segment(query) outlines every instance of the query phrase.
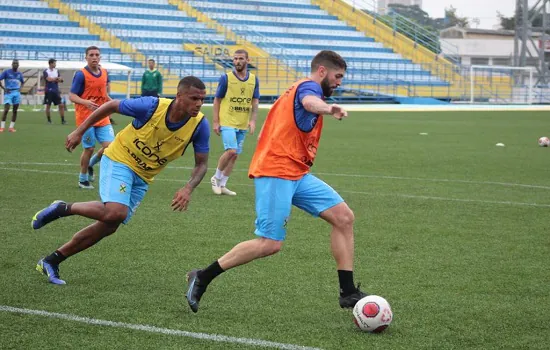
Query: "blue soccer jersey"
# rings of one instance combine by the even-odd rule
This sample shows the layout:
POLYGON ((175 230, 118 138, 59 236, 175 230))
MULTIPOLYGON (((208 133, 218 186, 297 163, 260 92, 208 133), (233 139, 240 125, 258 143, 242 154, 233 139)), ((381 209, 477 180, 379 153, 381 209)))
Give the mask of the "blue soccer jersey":
POLYGON ((21 72, 17 71, 18 72, 15 72, 11 69, 10 69, 3 71, 0 75, 0 80, 4 80, 5 82, 5 89, 8 90, 19 91, 20 87, 24 82, 23 76, 21 72))

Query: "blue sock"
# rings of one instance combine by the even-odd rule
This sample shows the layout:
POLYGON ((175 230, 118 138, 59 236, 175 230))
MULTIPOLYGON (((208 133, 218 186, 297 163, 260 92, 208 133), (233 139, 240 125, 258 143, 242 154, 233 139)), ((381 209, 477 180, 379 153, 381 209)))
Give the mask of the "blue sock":
POLYGON ((98 156, 97 153, 93 155, 90 160, 89 165, 91 167, 92 167, 100 161, 101 157, 98 156))
POLYGON ((88 175, 87 173, 85 174, 80 174, 79 177, 79 182, 84 182, 88 181, 88 175))

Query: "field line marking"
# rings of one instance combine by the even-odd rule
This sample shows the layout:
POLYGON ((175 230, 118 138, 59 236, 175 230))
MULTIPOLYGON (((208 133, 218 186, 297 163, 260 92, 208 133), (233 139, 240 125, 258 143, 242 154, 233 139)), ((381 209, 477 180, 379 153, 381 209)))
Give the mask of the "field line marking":
MULTIPOLYGON (((419 195, 413 195, 398 193, 365 192, 361 191, 345 190, 340 190, 337 192, 345 193, 358 194, 374 196, 382 196, 386 197, 390 196, 413 199, 434 200, 456 202, 476 203, 489 204, 506 205, 525 206, 549 208, 550 204, 542 204, 525 202, 503 201, 468 199, 455 198, 431 196, 419 195)), ((70 172, 54 171, 31 169, 10 168, 4 167, 0 167, 0 170, 15 171, 38 173, 44 173, 68 175, 75 176, 75 173, 70 172)), ((183 184, 185 181, 177 179, 169 179, 159 178, 154 181, 173 182, 178 182, 183 184)), ((234 185, 241 186, 253 187, 253 184, 231 183, 234 185)), ((203 183, 208 183, 210 182, 204 179, 203 183)))
MULTIPOLYGON (((505 182, 491 181, 478 181, 470 180, 448 179, 423 178, 413 177, 384 175, 362 174, 330 173, 324 172, 312 172, 313 175, 344 177, 367 178, 389 179, 434 182, 458 183, 486 185, 495 185, 511 187, 519 187, 550 190, 550 185, 546 185, 526 184, 505 182)), ((78 167, 80 164, 72 163, 59 163, 37 162, 0 162, 0 165, 33 165, 56 166, 71 166, 78 167)), ((174 166, 168 166, 167 169, 181 169, 192 170, 192 167, 174 166)), ((247 169, 234 169, 234 171, 243 172, 247 172, 247 169)), ((215 168, 207 168, 210 170, 215 170, 215 168)))
POLYGON ((23 314, 53 318, 93 325, 105 326, 117 328, 122 328, 160 334, 192 338, 210 341, 247 345, 260 347, 281 349, 290 350, 320 350, 320 348, 309 347, 291 344, 281 343, 249 338, 243 338, 227 336, 215 334, 201 333, 165 328, 142 324, 134 324, 97 319, 68 314, 51 312, 40 310, 13 307, 4 305, 0 305, 0 311, 19 314, 23 314))

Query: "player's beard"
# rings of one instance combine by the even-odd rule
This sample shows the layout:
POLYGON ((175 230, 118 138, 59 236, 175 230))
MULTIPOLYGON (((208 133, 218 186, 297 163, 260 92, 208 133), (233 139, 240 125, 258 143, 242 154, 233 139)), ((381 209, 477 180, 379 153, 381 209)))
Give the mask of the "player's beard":
POLYGON ((325 97, 330 97, 332 94, 333 90, 331 87, 327 76, 322 80, 320 85, 321 85, 322 90, 325 97))
POLYGON ((242 72, 246 69, 246 65, 243 65, 239 66, 235 66, 236 71, 240 73, 241 72, 242 72))

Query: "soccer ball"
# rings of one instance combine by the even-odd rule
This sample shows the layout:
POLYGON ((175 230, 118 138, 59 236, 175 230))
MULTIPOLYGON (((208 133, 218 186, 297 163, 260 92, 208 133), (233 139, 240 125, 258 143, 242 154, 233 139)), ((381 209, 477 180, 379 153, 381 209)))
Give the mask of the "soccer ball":
POLYGON ((375 333, 379 333, 385 330, 390 324, 393 318, 393 314, 389 303, 382 297, 374 295, 369 295, 358 301, 353 309, 354 321, 358 328, 364 331, 375 333))
POLYGON ((540 137, 538 141, 539 146, 544 147, 548 147, 550 144, 550 139, 547 137, 540 137))

